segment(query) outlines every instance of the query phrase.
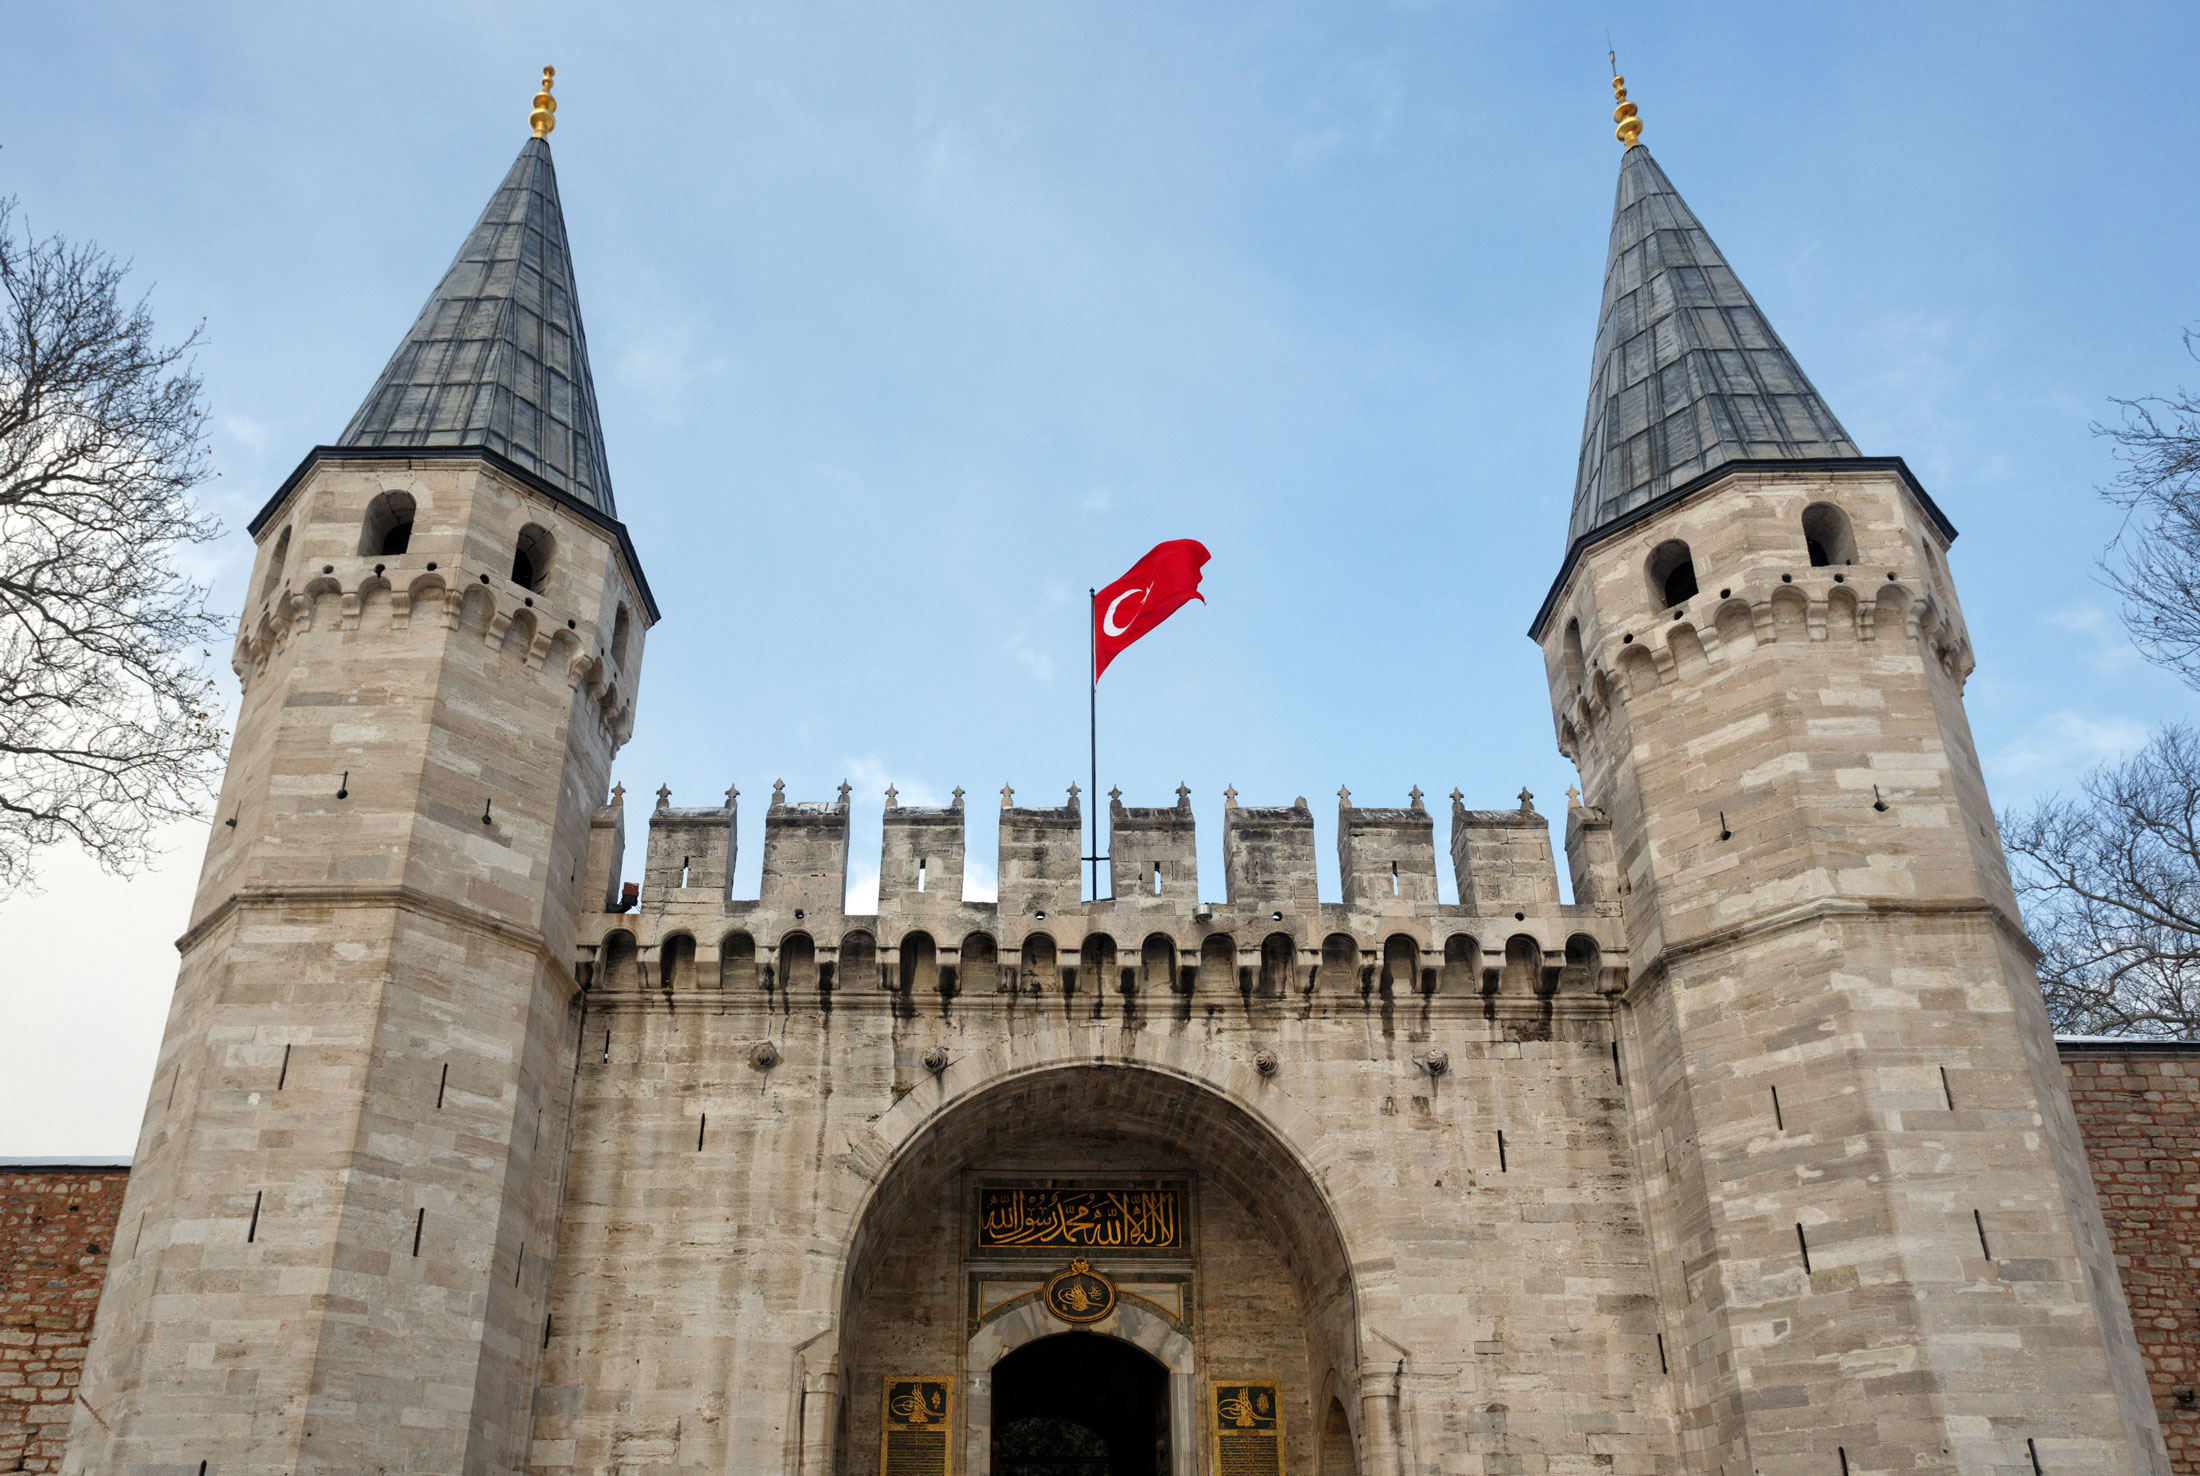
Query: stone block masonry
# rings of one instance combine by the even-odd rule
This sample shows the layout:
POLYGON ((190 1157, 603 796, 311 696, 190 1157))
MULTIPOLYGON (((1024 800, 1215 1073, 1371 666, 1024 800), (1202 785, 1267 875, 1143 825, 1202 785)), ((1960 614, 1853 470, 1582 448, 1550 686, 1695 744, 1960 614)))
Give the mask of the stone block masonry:
MULTIPOLYGON (((2200 1044, 2063 1041, 2060 1052, 2176 1476, 2200 1476, 2200 1044)), ((123 1166, 0 1165, 0 1472, 58 1471, 79 1367, 111 1255, 127 1172, 123 1166)))
POLYGON ((2200 1474, 2200 1043, 2062 1042, 2060 1052, 2152 1393, 2174 1471, 2181 1476, 2200 1474))
POLYGON ((120 1166, 0 1163, 0 1472, 48 1472, 60 1470, 80 1370, 110 1258, 128 1169, 120 1166))

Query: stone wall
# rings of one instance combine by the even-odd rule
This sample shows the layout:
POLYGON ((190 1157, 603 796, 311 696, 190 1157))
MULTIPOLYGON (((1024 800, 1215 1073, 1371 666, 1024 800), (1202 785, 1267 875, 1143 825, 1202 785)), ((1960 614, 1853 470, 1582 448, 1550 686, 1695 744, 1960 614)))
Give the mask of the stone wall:
POLYGON ((2182 1043, 2153 1046, 2124 1043, 2064 1042, 2061 1054, 2084 1139, 2173 1469, 2182 1476, 2200 1473, 2200 1046, 2182 1043))
MULTIPOLYGON (((2064 1042, 2060 1051, 2174 1467, 2179 1476, 2200 1476, 2200 1191, 2200 1046, 2064 1042)), ((0 1166, 0 1471, 57 1471, 79 1365, 109 1260, 127 1169, 119 1167, 0 1166)), ((857 1397, 849 1414, 869 1414, 869 1404, 857 1397)))
POLYGON ((71 1402, 107 1269, 128 1168, 69 1165, 0 1165, 0 1471, 47 1472, 59 1470, 72 1410, 71 1402))

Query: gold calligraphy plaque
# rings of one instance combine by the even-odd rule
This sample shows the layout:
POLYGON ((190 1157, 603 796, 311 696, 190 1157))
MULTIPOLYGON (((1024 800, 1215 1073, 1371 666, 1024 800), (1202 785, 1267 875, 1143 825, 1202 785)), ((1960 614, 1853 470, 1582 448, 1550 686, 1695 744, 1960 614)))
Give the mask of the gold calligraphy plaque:
POLYGON ((932 1378, 915 1377, 887 1378, 884 1382, 882 1405, 881 1476, 951 1476, 953 1378, 945 1376, 932 1378))
POLYGON ((981 1185, 978 1190, 976 1244, 980 1250, 1027 1249, 1180 1250, 1185 1248, 1184 1197, 1182 1187, 1034 1187, 981 1185))
POLYGON ((1217 1381, 1211 1384, 1214 1429, 1214 1476, 1284 1476, 1283 1429, 1278 1385, 1271 1381, 1217 1381))
POLYGON ((1115 1309, 1117 1298, 1115 1288, 1108 1278, 1093 1270, 1083 1257, 1074 1257, 1068 1268, 1049 1279, 1044 1288, 1043 1300, 1048 1310, 1060 1320, 1074 1324, 1086 1324, 1100 1321, 1115 1309))

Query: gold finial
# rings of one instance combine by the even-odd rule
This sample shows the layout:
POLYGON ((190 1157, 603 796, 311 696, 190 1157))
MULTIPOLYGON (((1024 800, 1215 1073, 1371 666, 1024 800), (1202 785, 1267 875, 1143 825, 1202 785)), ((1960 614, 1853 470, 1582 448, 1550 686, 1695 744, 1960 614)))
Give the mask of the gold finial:
POLYGON ((1616 53, 1608 52, 1613 68, 1612 84, 1617 105, 1612 116, 1616 125, 1615 136, 1626 148, 1638 145, 1643 128, 1636 105, 1628 100, 1624 77, 1618 74, 1616 64, 1616 53))
POLYGON ((546 138, 555 128, 556 102, 551 93, 554 81, 554 67, 544 66, 542 75, 541 89, 533 100, 533 110, 528 117, 534 137, 546 138))

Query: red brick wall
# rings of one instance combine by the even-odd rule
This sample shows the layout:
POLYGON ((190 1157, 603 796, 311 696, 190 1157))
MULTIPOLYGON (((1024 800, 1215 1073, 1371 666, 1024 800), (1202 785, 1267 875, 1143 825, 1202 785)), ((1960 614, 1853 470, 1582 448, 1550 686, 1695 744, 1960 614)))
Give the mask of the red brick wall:
POLYGON ((2128 1047, 2101 1048, 2064 1046, 2062 1057, 2108 1227, 2116 1245, 2119 1268, 2174 1470, 2182 1476, 2200 1476, 2200 1049, 2128 1047))
POLYGON ((122 1168, 25 1168, 0 1165, 0 1472, 58 1472, 72 1412, 72 1399, 106 1271, 128 1171, 122 1168))

